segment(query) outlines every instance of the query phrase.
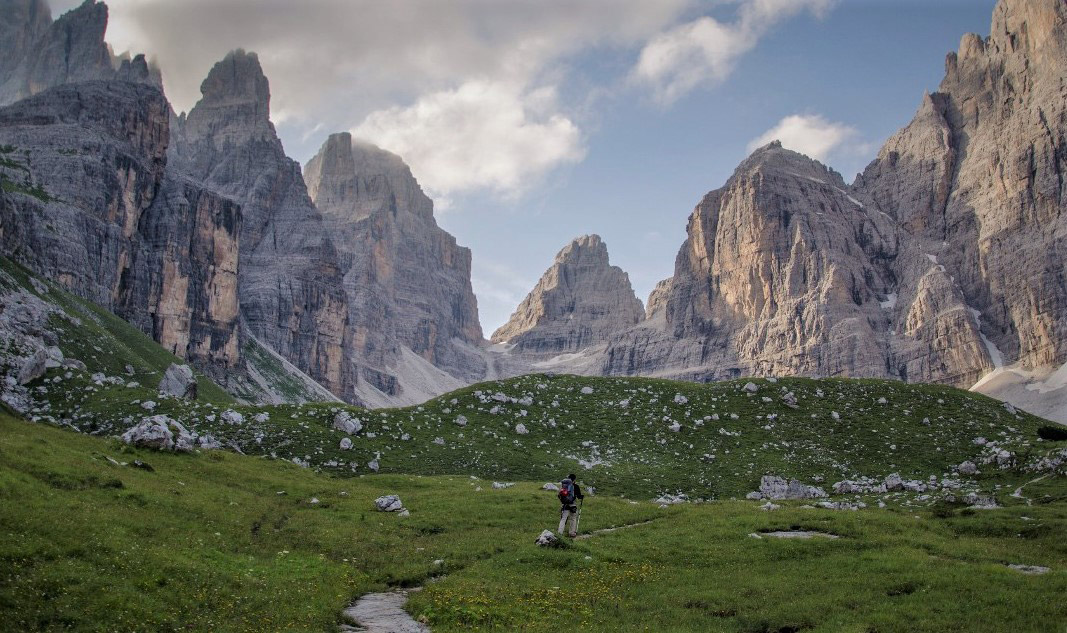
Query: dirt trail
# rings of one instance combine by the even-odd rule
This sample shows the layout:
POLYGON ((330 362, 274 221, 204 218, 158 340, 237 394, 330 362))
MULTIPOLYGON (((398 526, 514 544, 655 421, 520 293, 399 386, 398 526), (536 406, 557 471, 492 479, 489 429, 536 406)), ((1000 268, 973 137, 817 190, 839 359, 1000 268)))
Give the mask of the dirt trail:
POLYGON ((1016 489, 1010 496, 1015 498, 1019 498, 1024 499, 1028 506, 1032 505, 1032 500, 1028 497, 1022 496, 1022 489, 1026 486, 1037 482, 1045 479, 1051 475, 1046 474, 1033 480, 1027 482, 1016 489))

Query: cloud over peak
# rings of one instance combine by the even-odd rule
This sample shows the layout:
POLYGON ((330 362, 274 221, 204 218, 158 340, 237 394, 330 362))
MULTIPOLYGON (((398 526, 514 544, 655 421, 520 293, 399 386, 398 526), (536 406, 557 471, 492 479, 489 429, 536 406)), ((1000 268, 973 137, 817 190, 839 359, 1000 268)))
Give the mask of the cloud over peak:
POLYGON ((819 115, 805 115, 795 114, 784 117, 773 127, 751 141, 746 149, 750 152, 775 140, 781 141, 783 147, 806 155, 821 162, 825 162, 829 154, 847 142, 857 139, 859 135, 858 130, 846 124, 831 122, 819 115))
POLYGON ((577 125, 557 110, 555 90, 550 86, 532 90, 507 81, 471 80, 453 89, 424 94, 408 107, 394 107, 373 112, 351 132, 354 136, 366 139, 404 157, 425 188, 433 195, 447 197, 476 190, 486 190, 507 196, 519 195, 557 166, 580 161, 586 155, 582 135, 577 125))
POLYGON ((754 48, 761 38, 775 25, 804 11, 810 11, 821 17, 837 0, 742 0, 734 23, 723 23, 710 16, 704 16, 662 32, 649 40, 642 50, 632 74, 634 83, 650 86, 658 103, 668 105, 697 87, 721 82, 729 76, 742 56, 754 48))

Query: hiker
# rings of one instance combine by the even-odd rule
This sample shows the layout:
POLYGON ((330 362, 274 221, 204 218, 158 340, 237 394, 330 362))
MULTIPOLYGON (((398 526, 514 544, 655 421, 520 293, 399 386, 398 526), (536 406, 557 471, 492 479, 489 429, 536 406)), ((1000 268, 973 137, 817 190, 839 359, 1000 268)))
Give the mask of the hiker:
POLYGON ((558 528, 557 533, 562 535, 569 519, 570 527, 569 536, 573 538, 577 536, 577 523, 579 511, 577 505, 575 505, 576 500, 585 498, 580 488, 576 483, 576 475, 572 473, 565 479, 561 483, 558 495, 561 503, 561 519, 558 528))

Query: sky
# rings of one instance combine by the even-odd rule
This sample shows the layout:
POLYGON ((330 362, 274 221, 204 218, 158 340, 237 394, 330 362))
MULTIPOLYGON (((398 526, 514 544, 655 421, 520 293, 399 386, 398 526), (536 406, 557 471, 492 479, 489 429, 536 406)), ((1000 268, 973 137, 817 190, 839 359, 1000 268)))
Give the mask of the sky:
MULTIPOLYGON (((486 337, 502 325, 563 247, 577 236, 597 232, 607 243, 612 263, 625 270, 642 302, 657 282, 670 276, 692 209, 706 192, 721 187, 751 150, 775 139, 840 171, 849 183, 877 153, 882 142, 911 119, 925 91, 935 91, 944 71, 944 58, 968 31, 988 35, 994 0, 220 0, 111 0, 107 39, 115 51, 144 52, 161 66, 166 93, 179 112, 194 106, 209 68, 233 48, 257 51, 271 85, 273 119, 288 154, 303 164, 313 156, 330 133, 347 130, 402 156, 435 204, 437 222, 473 251, 472 280, 486 337)), ((80 0, 51 0, 54 16, 78 4, 80 0)))

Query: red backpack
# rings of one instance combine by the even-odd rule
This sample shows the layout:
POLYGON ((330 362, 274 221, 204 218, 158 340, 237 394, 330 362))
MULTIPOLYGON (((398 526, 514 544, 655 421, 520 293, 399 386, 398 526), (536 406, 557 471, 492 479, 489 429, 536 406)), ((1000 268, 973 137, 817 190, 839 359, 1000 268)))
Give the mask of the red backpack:
POLYGON ((575 499, 574 486, 574 482, 568 478, 561 481, 558 497, 562 505, 569 506, 574 504, 575 499))

